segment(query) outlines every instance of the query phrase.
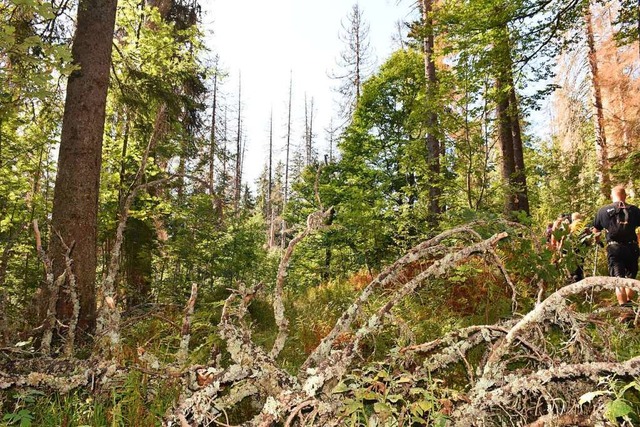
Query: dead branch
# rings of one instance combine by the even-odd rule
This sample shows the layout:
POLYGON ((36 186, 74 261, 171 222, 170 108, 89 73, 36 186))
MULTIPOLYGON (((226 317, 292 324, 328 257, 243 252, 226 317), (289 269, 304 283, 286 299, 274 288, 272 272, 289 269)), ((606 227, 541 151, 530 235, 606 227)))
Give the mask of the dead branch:
POLYGON ((189 342, 190 340, 191 318, 194 312, 194 308, 197 296, 198 288, 197 284, 193 282, 190 297, 184 309, 184 318, 181 333, 181 341, 179 350, 177 356, 177 360, 180 365, 183 365, 186 361, 188 354, 189 342))
POLYGON ((454 413, 454 419, 460 420, 455 425, 459 426, 476 425, 475 422, 483 423, 491 410, 498 407, 512 407, 514 396, 545 394, 546 389, 553 383, 569 381, 574 382, 581 380, 597 384, 602 376, 611 375, 627 378, 637 377, 640 373, 640 357, 636 357, 621 363, 613 362, 598 362, 564 365, 540 370, 532 374, 523 376, 511 375, 505 377, 498 382, 488 381, 486 385, 481 392, 475 391, 470 403, 462 406, 454 413), (474 420, 473 424, 468 420, 474 420))
POLYGON ((280 262, 278 270, 273 306, 276 323, 278 327, 278 334, 271 350, 270 355, 273 359, 277 358, 284 347, 288 334, 288 320, 285 316, 284 310, 284 283, 291 257, 296 246, 299 243, 309 234, 324 227, 325 221, 333 212, 333 206, 324 212, 320 211, 316 211, 308 216, 306 228, 293 239, 290 241, 280 262))
POLYGON ((68 329, 66 341, 64 345, 63 353, 65 357, 69 357, 73 354, 75 339, 76 328, 79 316, 80 308, 80 303, 78 297, 76 278, 72 268, 73 261, 71 257, 71 253, 76 244, 74 240, 69 247, 67 245, 59 232, 56 232, 58 238, 60 239, 62 248, 65 250, 64 259, 65 257, 65 273, 69 283, 69 292, 71 301, 73 305, 73 310, 68 329))
POLYGON ((561 314, 567 317, 565 301, 568 297, 586 292, 592 289, 606 289, 613 290, 617 287, 633 288, 636 292, 640 291, 640 281, 630 279, 615 277, 603 277, 595 276, 586 278, 581 281, 564 287, 555 292, 537 306, 517 323, 513 327, 505 337, 505 338, 492 352, 484 369, 483 377, 493 377, 502 373, 499 367, 501 358, 505 355, 514 342, 523 331, 531 329, 532 325, 536 323, 541 323, 551 315, 561 314))
POLYGON ((328 380, 332 378, 341 378, 351 364, 358 350, 362 339, 376 332, 381 328, 385 315, 403 299, 410 294, 414 292, 428 280, 438 278, 443 276, 460 261, 478 253, 485 253, 487 249, 508 236, 507 233, 499 233, 483 241, 446 255, 443 259, 436 261, 428 268, 395 292, 388 301, 373 314, 355 334, 354 340, 343 350, 338 351, 319 365, 318 374, 313 377, 309 377, 306 381, 319 381, 324 384, 328 380))
POLYGON ((352 304, 343 314, 334 326, 330 333, 327 335, 310 355, 300 368, 300 373, 304 375, 307 369, 314 364, 318 364, 326 358, 333 347, 337 337, 348 329, 361 311, 364 305, 378 288, 384 287, 396 281, 406 266, 410 264, 421 260, 433 254, 436 247, 444 240, 455 235, 467 235, 475 233, 469 226, 464 226, 446 231, 433 238, 421 243, 410 250, 406 254, 384 270, 373 280, 366 287, 352 304))
POLYGON ((56 312, 56 302, 61 283, 60 277, 64 282, 64 275, 60 276, 57 281, 54 281, 54 277, 52 265, 52 261, 42 247, 41 236, 37 219, 33 219, 33 226, 36 243, 36 250, 44 266, 45 272, 45 284, 50 296, 48 301, 47 310, 47 314, 44 323, 44 330, 40 350, 43 354, 48 355, 50 352, 53 330, 55 324, 56 312))
MULTIPOLYGON (((112 352, 116 352, 120 344, 120 310, 116 300, 117 294, 115 284, 120 264, 120 256, 125 230, 130 208, 137 194, 144 186, 140 184, 144 176, 151 148, 156 146, 163 131, 166 117, 166 105, 162 104, 157 111, 153 130, 136 175, 129 189, 129 193, 121 207, 120 211, 115 240, 110 255, 110 260, 107 272, 101 284, 104 301, 99 307, 96 330, 99 336, 108 336, 108 349, 112 352)), ((108 350, 104 346, 103 351, 108 350)))
POLYGON ((10 371, 0 365, 0 390, 5 390, 11 388, 39 388, 64 394, 81 387, 86 387, 93 381, 107 382, 117 371, 116 365, 111 362, 95 360, 60 359, 38 358, 11 362, 10 371))
POLYGON ((445 336, 429 342, 410 346, 400 349, 400 353, 415 352, 424 353, 428 353, 442 347, 448 347, 462 340, 466 340, 473 334, 479 333, 484 334, 489 334, 493 332, 497 332, 506 335, 510 330, 502 326, 492 325, 473 325, 468 327, 456 330, 445 335, 445 336))

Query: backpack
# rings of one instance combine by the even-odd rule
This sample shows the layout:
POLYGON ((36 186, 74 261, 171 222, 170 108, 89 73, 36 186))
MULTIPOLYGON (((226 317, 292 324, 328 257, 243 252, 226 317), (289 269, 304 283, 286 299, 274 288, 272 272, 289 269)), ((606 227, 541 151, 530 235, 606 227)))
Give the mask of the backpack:
POLYGON ((622 202, 618 202, 614 207, 607 209, 610 221, 607 229, 609 237, 609 240, 624 243, 635 240, 635 233, 633 229, 629 224, 629 211, 627 205, 622 202))

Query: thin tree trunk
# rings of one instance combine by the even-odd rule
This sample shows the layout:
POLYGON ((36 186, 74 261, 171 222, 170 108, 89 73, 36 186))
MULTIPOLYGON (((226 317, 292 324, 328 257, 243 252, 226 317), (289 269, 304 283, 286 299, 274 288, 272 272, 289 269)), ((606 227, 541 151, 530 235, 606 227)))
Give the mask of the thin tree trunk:
POLYGON ((309 112, 309 126, 308 130, 307 149, 307 166, 311 164, 313 160, 313 121, 314 111, 313 113, 314 105, 314 101, 313 96, 310 101, 309 112))
MULTIPOLYGON (((73 62, 81 68, 71 74, 68 81, 53 205, 52 228, 61 235, 64 241, 76 243, 74 263, 80 302, 79 330, 89 332, 95 327, 96 311, 95 285, 97 237, 97 218, 102 142, 104 130, 106 102, 111 61, 111 55, 117 0, 80 0, 77 15, 77 25, 72 50, 73 62)), ((59 240, 54 238, 51 242, 51 253, 54 259, 54 276, 58 277, 65 271, 64 252, 59 240)), ((73 304, 65 293, 60 293, 57 311, 60 321, 67 323, 73 314, 73 304)), ((45 303, 48 294, 45 288, 45 303)))
POLYGON ((441 212, 440 200, 442 191, 440 185, 440 163, 441 149, 440 142, 436 135, 438 124, 438 118, 435 108, 435 99, 437 95, 437 87, 438 83, 434 55, 434 38, 432 13, 433 7, 433 0, 421 0, 422 18, 425 29, 425 33, 423 41, 425 73, 427 88, 427 101, 428 105, 426 121, 427 123, 426 150, 428 167, 430 174, 427 180, 427 185, 429 197, 429 206, 430 222, 433 224, 437 222, 437 217, 441 212))
POLYGON ((606 199, 610 196, 611 184, 608 146, 606 137, 604 113, 601 90, 600 76, 598 66, 595 44, 591 11, 589 5, 586 9, 585 19, 586 33, 586 37, 588 49, 588 57, 591 73, 593 90, 595 114, 594 121, 596 137, 596 149, 598 160, 598 167, 601 183, 600 187, 601 193, 606 199))
POLYGON ((509 99, 506 93, 507 89, 504 80, 504 75, 500 75, 496 81, 496 87, 499 94, 499 99, 497 103, 497 115, 499 131, 499 136, 502 158, 501 166, 503 182, 506 187, 505 192, 505 214, 510 217, 513 212, 517 211, 517 203, 514 189, 515 185, 514 179, 515 175, 515 166, 513 146, 512 124, 509 112, 509 99))
POLYGON ((241 141, 242 135, 241 128, 242 124, 241 117, 241 76, 239 76, 238 95, 238 111, 237 128, 236 151, 236 160, 234 186, 234 208, 237 215, 239 212, 239 207, 241 188, 241 170, 242 152, 241 141))
POLYGON ((282 212, 281 237, 281 245, 283 249, 286 247, 286 223, 284 219, 284 215, 288 200, 289 171, 290 144, 291 134, 292 99, 292 75, 290 78, 289 98, 288 107, 288 117, 287 126, 286 147, 285 174, 284 192, 282 212))
POLYGON ((267 207, 266 212, 269 219, 269 229, 268 244, 269 248, 273 248, 275 236, 274 218, 272 194, 273 186, 273 110, 271 110, 270 117, 269 142, 269 156, 268 173, 267 204, 266 202, 267 207))
POLYGON ((209 193, 213 198, 215 194, 215 178, 214 174, 215 156, 217 148, 215 131, 216 131, 217 96, 217 86, 218 82, 217 65, 214 73, 213 92, 212 113, 211 124, 210 141, 209 164, 209 193))
POLYGON ((513 77, 511 76, 510 88, 509 109, 513 139, 513 147, 515 174, 514 179, 516 186, 515 190, 516 194, 517 210, 522 211, 529 215, 530 211, 528 197, 528 193, 524 160, 523 144, 522 139, 518 103, 514 85, 513 77))

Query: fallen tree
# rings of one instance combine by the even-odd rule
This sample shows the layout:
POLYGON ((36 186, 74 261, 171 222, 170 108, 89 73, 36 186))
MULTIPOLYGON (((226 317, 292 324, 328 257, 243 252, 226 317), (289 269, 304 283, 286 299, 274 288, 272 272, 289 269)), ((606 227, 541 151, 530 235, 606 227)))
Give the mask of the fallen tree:
POLYGON ((331 209, 312 214, 306 228, 291 241, 280 263, 273 302, 278 335, 270 351, 255 343, 247 316, 249 305, 264 288, 263 284, 237 287, 225 301, 218 328, 231 362, 222 365, 219 356, 206 365, 184 366, 190 337, 190 323, 197 293, 195 284, 185 310, 180 351, 174 364, 161 363, 151 354, 142 352, 135 366, 123 366, 111 359, 96 358, 85 361, 39 357, 8 357, 0 369, 0 389, 31 387, 64 393, 79 388, 92 390, 136 369, 161 378, 181 379, 182 395, 163 420, 166 426, 229 425, 228 413, 248 399, 259 407, 242 422, 244 426, 295 425, 340 425, 350 413, 346 407, 360 391, 355 381, 343 382, 368 363, 382 363, 391 374, 378 376, 367 382, 365 400, 395 390, 393 398, 374 407, 362 425, 374 419, 394 425, 411 424, 411 416, 429 421, 424 414, 426 405, 420 406, 410 394, 428 379, 447 378, 448 373, 462 371, 467 378, 464 384, 434 382, 438 388, 457 391, 456 397, 436 398, 437 388, 430 389, 433 399, 429 411, 454 425, 464 426, 501 424, 508 421, 516 425, 576 425, 589 425, 605 418, 606 399, 612 400, 608 393, 597 394, 585 404, 583 395, 598 388, 602 376, 631 381, 640 375, 640 358, 617 360, 612 352, 596 340, 596 336, 610 334, 618 325, 597 318, 592 306, 578 310, 571 300, 589 293, 625 287, 640 291, 640 282, 630 279, 593 276, 557 290, 521 318, 517 315, 493 325, 474 325, 455 330, 435 340, 398 349, 382 361, 366 361, 369 355, 363 353, 363 342, 376 337, 385 326, 398 319, 394 312, 401 302, 420 290, 428 290, 441 283, 453 269, 475 257, 500 272, 512 296, 514 310, 517 302, 516 288, 495 247, 509 236, 503 231, 484 239, 470 226, 455 228, 417 245, 376 277, 361 292, 295 374, 284 369, 278 359, 289 333, 283 298, 287 267, 296 245, 308 235, 324 227, 324 220, 332 213, 331 209), (423 267, 421 272, 408 280, 400 280, 405 269, 417 264, 423 267), (550 344, 548 337, 552 333, 563 337, 560 346, 550 344), (338 338, 347 334, 351 338, 339 342, 338 338), (455 244, 447 246, 445 242, 455 238, 455 244), (387 405, 398 405, 390 411, 387 405))

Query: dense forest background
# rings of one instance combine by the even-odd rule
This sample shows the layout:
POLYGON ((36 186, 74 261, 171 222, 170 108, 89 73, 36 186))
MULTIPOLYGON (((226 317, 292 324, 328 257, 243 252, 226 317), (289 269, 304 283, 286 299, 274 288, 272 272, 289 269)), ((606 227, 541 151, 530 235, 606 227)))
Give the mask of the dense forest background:
POLYGON ((563 213, 579 212, 590 218, 608 199, 612 185, 625 184, 632 203, 640 187, 640 8, 631 1, 521 0, 424 0, 398 3, 413 18, 399 24, 398 48, 376 68, 371 58, 365 4, 356 4, 344 19, 333 79, 339 100, 330 129, 318 129, 313 98, 305 96, 301 112, 291 78, 287 117, 271 117, 271 129, 262 136, 269 153, 263 165, 246 165, 242 80, 220 65, 225 60, 206 47, 198 0, 3 0, 0 4, 0 274, 0 422, 4 425, 332 425, 595 425, 600 422, 635 426, 640 420, 640 341, 636 332, 618 324, 612 289, 617 283, 640 289, 636 281, 607 279, 604 251, 559 229, 560 250, 546 246, 546 226, 563 213), (568 274, 581 262, 590 277, 571 286, 568 274), (259 181, 248 184, 242 174, 259 166, 259 181))

